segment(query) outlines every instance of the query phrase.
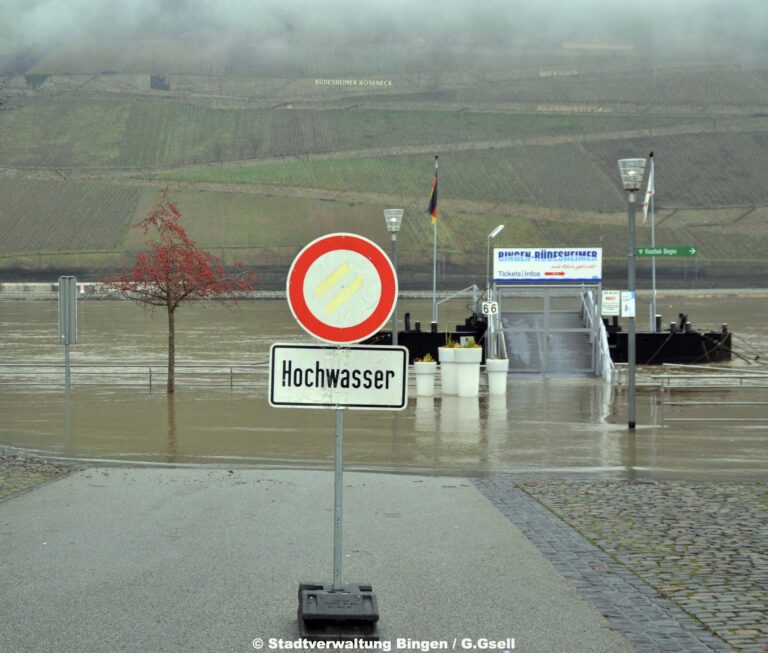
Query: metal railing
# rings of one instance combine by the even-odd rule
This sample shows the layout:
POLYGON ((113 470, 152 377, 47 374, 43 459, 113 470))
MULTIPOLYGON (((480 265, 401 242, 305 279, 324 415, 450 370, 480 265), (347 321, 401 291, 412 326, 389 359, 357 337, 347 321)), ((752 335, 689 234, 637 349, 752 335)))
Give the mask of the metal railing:
POLYGON ((604 378, 608 381, 612 380, 615 370, 615 366, 611 358, 607 332, 605 325, 599 315, 599 308, 592 291, 584 289, 581 296, 582 304, 582 311, 585 321, 589 323, 590 333, 590 340, 593 344, 595 368, 595 374, 604 378))
POLYGON ((473 306, 477 305, 479 294, 479 289, 477 285, 474 284, 461 290, 453 292, 442 299, 436 302, 436 320, 439 324, 439 305, 445 302, 458 297, 472 297, 473 306))
POLYGON ((756 372, 742 373, 716 372, 714 373, 677 374, 666 374, 656 375, 652 378, 658 381, 661 388, 666 389, 680 388, 689 390, 694 389, 721 389, 739 387, 768 387, 768 374, 756 372))
MULTIPOLYGON (((70 363, 70 384, 80 386, 95 385, 106 386, 137 386, 146 387, 150 390, 165 384, 167 379, 167 363, 70 363)), ((181 363, 175 365, 175 381, 177 386, 196 387, 242 387, 252 385, 263 385, 266 377, 268 373, 268 361, 247 364, 233 364, 181 363)), ((61 363, 35 362, 31 363, 0 363, 0 386, 65 386, 65 365, 61 363)))
POLYGON ((658 394, 658 404, 657 413, 660 417, 660 423, 662 427, 670 423, 678 423, 727 424, 729 428, 768 423, 768 402, 763 400, 765 387, 768 387, 768 382, 764 382, 759 385, 675 386, 663 387, 658 394), (685 392, 693 392, 696 396, 689 398, 682 397, 673 399, 671 395, 685 392), (719 393, 719 397, 703 399, 700 395, 714 391, 719 393), (760 395, 753 400, 749 399, 748 390, 758 390, 760 395), (733 398, 728 397, 732 393, 736 394, 733 398), (669 411, 674 411, 670 417, 669 411))

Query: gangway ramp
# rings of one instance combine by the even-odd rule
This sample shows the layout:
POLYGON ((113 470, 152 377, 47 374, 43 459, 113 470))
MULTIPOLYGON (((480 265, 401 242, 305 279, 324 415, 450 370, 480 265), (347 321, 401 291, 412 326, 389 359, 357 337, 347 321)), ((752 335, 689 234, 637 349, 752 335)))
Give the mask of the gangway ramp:
POLYGON ((548 375, 573 376, 596 375, 598 371, 597 361, 598 329, 594 306, 585 301, 583 288, 550 288, 544 287, 522 288, 499 288, 501 315, 510 373, 530 373, 548 375))

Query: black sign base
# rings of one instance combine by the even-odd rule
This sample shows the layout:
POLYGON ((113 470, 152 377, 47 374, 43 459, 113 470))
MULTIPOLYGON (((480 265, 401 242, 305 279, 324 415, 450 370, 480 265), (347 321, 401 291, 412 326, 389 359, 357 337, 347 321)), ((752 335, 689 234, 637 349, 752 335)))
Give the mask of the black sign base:
POLYGON ((318 583, 301 583, 298 592, 298 623, 300 637, 312 640, 325 640, 344 641, 359 639, 370 641, 378 641, 377 623, 379 618, 377 601, 371 585, 363 583, 352 583, 335 590, 332 585, 318 583))

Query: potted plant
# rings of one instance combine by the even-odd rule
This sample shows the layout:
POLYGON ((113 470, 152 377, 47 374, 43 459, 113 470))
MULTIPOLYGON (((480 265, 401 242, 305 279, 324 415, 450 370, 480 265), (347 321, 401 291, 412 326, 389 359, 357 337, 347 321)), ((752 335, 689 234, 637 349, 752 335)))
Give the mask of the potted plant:
POLYGON ((456 349, 455 362, 457 369, 457 394, 462 397, 476 397, 479 393, 479 380, 480 366, 482 359, 482 346, 475 342, 474 338, 471 337, 466 339, 462 345, 456 349))
POLYGON ((440 365, 442 394, 447 395, 457 395, 457 381, 455 359, 456 361, 455 353, 458 347, 458 343, 450 339, 446 333, 446 344, 438 348, 438 356, 440 365))
POLYGON ((417 396, 431 397, 434 396, 435 384, 435 377, 437 364, 430 353, 426 353, 423 357, 414 359, 414 371, 416 382, 416 392, 417 396))

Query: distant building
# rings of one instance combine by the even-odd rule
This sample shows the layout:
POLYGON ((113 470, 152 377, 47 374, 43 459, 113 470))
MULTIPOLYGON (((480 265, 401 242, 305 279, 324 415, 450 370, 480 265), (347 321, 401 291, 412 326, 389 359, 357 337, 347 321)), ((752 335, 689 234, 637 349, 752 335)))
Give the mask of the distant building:
POLYGON ((150 86, 152 90, 159 90, 170 91, 170 82, 168 76, 165 74, 151 74, 150 79, 150 86))

